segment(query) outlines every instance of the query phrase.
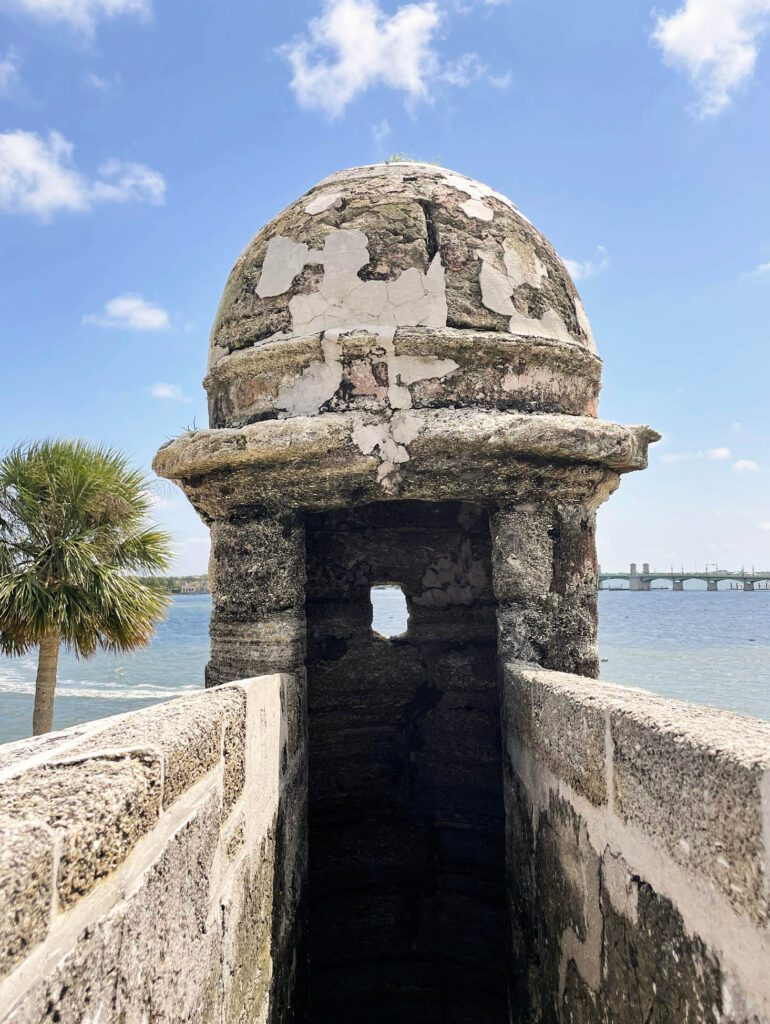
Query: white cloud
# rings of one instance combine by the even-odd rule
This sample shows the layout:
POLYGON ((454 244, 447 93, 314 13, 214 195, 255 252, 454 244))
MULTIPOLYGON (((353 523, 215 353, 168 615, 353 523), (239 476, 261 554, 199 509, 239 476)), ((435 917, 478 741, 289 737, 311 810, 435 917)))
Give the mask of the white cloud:
POLYGON ((163 330, 169 328, 169 317, 166 311, 148 303, 139 296, 131 295, 122 295, 105 302, 103 313, 84 315, 81 321, 85 324, 93 324, 104 327, 114 327, 142 331, 163 330))
POLYGON ((133 201, 162 204, 165 198, 165 182, 161 174, 141 164, 109 160, 99 169, 100 179, 91 180, 72 166, 73 145, 58 132, 52 131, 44 138, 32 132, 18 130, 0 134, 0 209, 10 212, 32 213, 44 219, 61 210, 81 212, 100 202, 124 202, 133 201))
POLYGON ((0 57, 0 94, 9 91, 18 81, 18 70, 21 62, 19 57, 15 50, 11 47, 7 51, 4 56, 0 57))
POLYGON ((733 463, 733 469, 739 472, 744 472, 748 471, 750 472, 759 470, 759 466, 755 461, 748 459, 741 459, 733 463))
POLYGON ((457 87, 465 87, 476 81, 482 80, 499 89, 505 89, 510 85, 512 78, 510 71, 500 75, 495 75, 490 72, 487 65, 483 63, 476 52, 467 52, 455 61, 445 63, 436 76, 438 81, 457 87))
POLYGON ((585 279, 605 271, 609 268, 610 262, 607 250, 602 246, 597 246, 597 255, 595 259, 583 261, 577 261, 566 259, 563 261, 574 281, 585 279))
POLYGON ((108 93, 119 86, 120 82, 120 76, 116 75, 112 76, 103 76, 93 72, 86 75, 85 81, 86 85, 95 91, 103 93, 108 93))
POLYGON ((150 395, 155 398, 167 400, 182 401, 186 402, 191 400, 184 395, 181 389, 178 385, 159 382, 155 382, 149 390, 150 395))
POLYGON ((410 99, 426 98, 428 81, 437 70, 438 60, 432 41, 441 17, 435 2, 405 5, 392 16, 385 15, 373 0, 327 0, 323 15, 309 22, 309 39, 299 39, 281 48, 293 69, 292 88, 301 106, 323 110, 332 116, 338 116, 355 96, 377 82, 405 92, 410 99))
POLYGON ((665 453, 660 456, 660 462, 667 464, 676 464, 687 461, 707 459, 712 461, 716 461, 728 459, 732 453, 727 447, 719 446, 705 451, 701 451, 685 453, 665 453))
POLYGON ((659 14, 652 37, 661 48, 666 62, 687 72, 698 94, 697 112, 700 117, 714 116, 728 105, 735 90, 753 74, 761 38, 770 18, 770 0, 685 0, 684 5, 671 15, 659 14))
POLYGON ((278 49, 288 61, 293 71, 291 86, 300 105, 308 109, 317 109, 332 117, 339 116, 355 97, 374 85, 380 84, 404 93, 408 101, 431 100, 431 85, 465 86, 480 79, 504 89, 511 79, 506 75, 492 75, 476 54, 467 53, 454 62, 442 63, 436 48, 436 37, 444 16, 435 1, 404 4, 391 15, 385 13, 375 0, 325 0, 322 16, 309 21, 307 34, 278 49))
POLYGON ((385 142, 391 134, 391 130, 390 125, 387 119, 383 118, 381 121, 377 122, 371 126, 372 139, 379 154, 382 150, 385 142))
POLYGON ((757 275, 770 274, 770 262, 768 262, 763 264, 759 264, 755 269, 753 273, 757 275))
POLYGON ((151 0, 0 0, 0 8, 13 11, 17 10, 31 15, 42 21, 65 22, 80 31, 90 36, 93 32, 97 21, 101 18, 110 18, 127 14, 146 19, 151 15, 151 0))
POLYGON ((759 524, 759 529, 763 531, 767 531, 770 532, 770 522, 766 521, 759 524))

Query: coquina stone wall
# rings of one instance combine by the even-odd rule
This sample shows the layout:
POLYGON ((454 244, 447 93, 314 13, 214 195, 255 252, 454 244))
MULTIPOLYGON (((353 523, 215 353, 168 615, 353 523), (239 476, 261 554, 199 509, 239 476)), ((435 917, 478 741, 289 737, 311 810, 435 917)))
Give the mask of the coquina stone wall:
POLYGON ((770 1019, 770 934, 768 930, 768 850, 770 846, 770 725, 737 715, 663 699, 643 691, 606 685, 581 677, 514 662, 505 666, 504 679, 508 888, 512 922, 511 1019, 516 1022, 575 1024, 653 1022, 664 1024, 760 1024, 770 1019))
POLYGON ((193 1022, 277 1022, 293 1019, 302 988, 296 972, 303 945, 301 930, 306 848, 289 840, 303 831, 306 797, 305 754, 300 722, 286 697, 294 682, 288 675, 272 675, 228 685, 156 707, 0 748, 0 1020, 3 1024, 193 1022), (297 827, 293 833, 285 828, 287 818, 297 827))

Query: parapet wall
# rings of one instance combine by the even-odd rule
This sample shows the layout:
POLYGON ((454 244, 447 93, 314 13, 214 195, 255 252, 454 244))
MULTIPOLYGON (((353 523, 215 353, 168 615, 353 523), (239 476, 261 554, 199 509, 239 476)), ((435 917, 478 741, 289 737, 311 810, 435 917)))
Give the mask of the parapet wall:
POLYGON ((296 987, 295 974, 305 875, 305 851, 299 838, 306 807, 306 776, 300 722, 286 712, 291 676, 272 675, 232 684, 152 708, 0 748, 0 1020, 5 1024, 174 1021, 219 1022, 288 1020, 296 987))
POLYGON ((606 1022, 617 1024, 641 1021, 756 1024, 770 1020, 770 934, 768 930, 768 888, 770 837, 770 724, 524 664, 510 662, 503 673, 506 748, 507 855, 513 928, 511 1007, 513 1021, 606 1022))

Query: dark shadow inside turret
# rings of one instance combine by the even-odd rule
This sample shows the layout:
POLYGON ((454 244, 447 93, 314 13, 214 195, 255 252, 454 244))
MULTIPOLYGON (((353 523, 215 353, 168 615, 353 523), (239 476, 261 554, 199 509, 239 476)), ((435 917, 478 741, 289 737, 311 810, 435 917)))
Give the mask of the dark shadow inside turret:
POLYGON ((461 503, 390 502, 311 515, 307 522, 307 593, 309 741, 309 880, 310 1020, 312 1024, 408 1021, 501 1024, 508 1019, 505 970, 508 926, 504 888, 504 811, 494 597, 492 592, 489 523, 484 509, 461 503), (372 630, 371 587, 383 581, 398 583, 406 597, 410 621, 406 632, 389 638, 372 630))

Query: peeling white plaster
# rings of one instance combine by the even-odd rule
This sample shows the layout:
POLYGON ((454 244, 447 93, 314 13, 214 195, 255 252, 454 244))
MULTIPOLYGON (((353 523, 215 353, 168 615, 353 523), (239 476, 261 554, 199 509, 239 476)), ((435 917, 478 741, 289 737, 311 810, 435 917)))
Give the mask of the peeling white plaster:
POLYGON ((377 475, 378 481, 389 494, 394 491, 396 483, 395 473, 399 465, 409 461, 408 445, 419 435, 421 420, 414 414, 403 409, 394 413, 390 419, 382 422, 366 424, 360 421, 354 425, 352 436, 354 442, 362 453, 366 455, 376 453, 380 460, 377 475))
POLYGON ((482 202, 484 199, 495 198, 527 222, 532 223, 515 205, 509 198, 481 183, 450 171, 440 171, 442 182, 468 195, 477 204, 468 209, 469 203, 461 204, 461 208, 467 216, 483 220, 492 220, 494 214, 492 208, 482 202), (479 216, 478 210, 480 206, 489 212, 489 216, 479 216))
MULTIPOLYGON (((342 337, 358 333, 355 329, 326 330, 321 341, 323 360, 314 360, 303 371, 300 377, 287 383, 280 388, 276 401, 276 408, 288 416, 316 415, 325 403, 332 399, 342 383, 343 375, 343 357, 342 337)), ((385 327, 375 332, 365 329, 368 334, 374 333, 373 349, 385 351, 384 360, 387 367, 389 384, 387 397, 390 408, 394 410, 404 410, 412 407, 412 398, 407 386, 420 381, 444 377, 459 367, 454 360, 434 357, 396 356, 394 341, 395 327, 385 327)), ((405 436, 403 423, 393 428, 400 431, 402 436, 392 435, 399 444, 407 444, 414 438, 405 436)), ((401 461, 391 453, 387 457, 394 462, 401 461)))
POLYGON ((538 289, 542 288, 544 279, 548 278, 548 269, 532 249, 528 247, 518 246, 515 241, 505 240, 503 241, 504 263, 508 277, 517 286, 524 284, 528 284, 538 289))
POLYGON ((494 214, 493 210, 479 199, 472 198, 459 205, 461 209, 469 218, 477 219, 481 221, 488 222, 493 220, 494 214))
POLYGON ((447 310, 444 270, 438 253, 425 274, 416 268, 405 269, 394 281, 362 281, 357 275, 359 270, 369 262, 368 242, 364 233, 358 230, 341 229, 329 233, 321 250, 310 250, 307 245, 282 236, 270 239, 256 293, 261 297, 283 294, 307 264, 320 264, 324 271, 318 291, 293 296, 289 302, 293 334, 311 334, 335 328, 359 326, 446 326, 447 310))
MULTIPOLYGON (((557 312, 552 309, 548 310, 539 318, 528 317, 518 311, 512 300, 513 291, 523 282, 516 277, 511 277, 506 263, 506 272, 501 271, 492 263, 493 253, 478 251, 481 262, 479 277, 483 305, 495 312, 509 316, 509 332, 514 334, 539 337, 574 344, 575 340, 570 333, 566 325, 557 312)), ((537 272, 535 268, 528 270, 514 260, 513 264, 514 272, 519 276, 525 272, 532 276, 537 272)), ((514 250, 506 250, 506 255, 510 255, 514 250)))
POLYGON ((305 207, 305 212, 310 215, 316 215, 326 211, 332 208, 339 209, 342 205, 343 200, 340 193, 328 193, 317 196, 308 202, 305 207))
POLYGON ((332 398, 340 386, 343 377, 342 350, 338 332, 327 332, 321 343, 324 357, 323 361, 313 361, 303 371, 299 378, 279 390, 276 401, 277 408, 290 416, 301 416, 317 414, 321 407, 332 398))

